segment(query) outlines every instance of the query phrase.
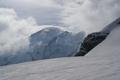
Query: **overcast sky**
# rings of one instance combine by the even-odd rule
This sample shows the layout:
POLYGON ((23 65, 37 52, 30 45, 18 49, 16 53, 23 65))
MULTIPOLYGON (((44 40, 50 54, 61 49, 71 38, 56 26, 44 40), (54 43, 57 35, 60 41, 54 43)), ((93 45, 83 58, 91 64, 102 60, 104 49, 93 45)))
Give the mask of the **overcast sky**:
POLYGON ((119 17, 120 17, 120 0, 64 0, 67 1, 63 4, 65 5, 64 8, 62 15, 65 16, 61 19, 63 19, 62 22, 68 26, 70 26, 71 29, 73 29, 73 31, 77 31, 82 30, 86 31, 88 33, 95 32, 100 30, 113 21, 119 17))
POLYGON ((21 17, 27 17, 31 16, 35 18, 38 23, 38 24, 43 25, 54 25, 52 24, 57 25, 61 24, 60 23, 60 19, 61 19, 60 15, 61 9, 62 9, 60 5, 59 5, 53 0, 0 0, 0 7, 8 8, 12 8, 17 12, 17 16, 18 15, 21 17))
POLYGON ((13 9, 20 18, 24 18, 33 17, 38 25, 57 25, 70 27, 68 29, 72 30, 73 31, 79 31, 83 30, 89 33, 95 31, 97 31, 101 29, 108 24, 120 16, 120 0, 0 0, 0 7, 3 8, 9 8, 13 9))

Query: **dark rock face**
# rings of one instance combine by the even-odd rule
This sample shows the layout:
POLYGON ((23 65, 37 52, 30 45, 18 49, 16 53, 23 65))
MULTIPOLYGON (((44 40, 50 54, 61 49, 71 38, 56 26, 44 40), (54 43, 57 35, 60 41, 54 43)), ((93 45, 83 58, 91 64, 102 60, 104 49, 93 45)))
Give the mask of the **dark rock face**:
POLYGON ((81 46, 80 51, 74 56, 84 56, 91 50, 95 47, 100 43, 105 40, 109 33, 98 32, 94 32, 96 33, 89 34, 84 40, 81 46))
POLYGON ((111 33, 111 31, 118 27, 120 27, 120 17, 114 21, 110 24, 104 28, 99 32, 96 32, 88 35, 84 40, 81 46, 80 51, 74 56, 84 56, 95 47, 100 43, 105 40, 107 36, 111 33))

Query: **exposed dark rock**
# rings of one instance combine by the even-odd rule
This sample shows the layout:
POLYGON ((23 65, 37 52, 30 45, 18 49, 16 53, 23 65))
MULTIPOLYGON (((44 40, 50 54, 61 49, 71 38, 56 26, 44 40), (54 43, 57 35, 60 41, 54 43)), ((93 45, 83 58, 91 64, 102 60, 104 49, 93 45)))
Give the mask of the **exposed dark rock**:
POLYGON ((75 56, 82 56, 86 55, 86 54, 100 43, 105 40, 108 35, 108 33, 105 33, 98 32, 90 34, 85 38, 85 39, 82 44, 80 50, 75 56))
POLYGON ((96 32, 88 35, 84 40, 81 46, 80 51, 74 56, 84 56, 90 51, 94 48, 100 43, 105 40, 107 36, 111 33, 111 31, 118 27, 120 27, 120 18, 117 19, 110 24, 104 28, 99 32, 96 32))

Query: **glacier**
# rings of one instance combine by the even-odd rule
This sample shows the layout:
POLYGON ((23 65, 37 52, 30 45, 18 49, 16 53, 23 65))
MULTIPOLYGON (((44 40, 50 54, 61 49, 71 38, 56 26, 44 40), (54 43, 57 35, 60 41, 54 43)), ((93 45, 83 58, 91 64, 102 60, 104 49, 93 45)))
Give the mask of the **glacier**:
POLYGON ((119 64, 120 58, 120 45, 119 40, 120 42, 120 37, 119 33, 120 31, 120 27, 119 27, 115 29, 114 29, 107 38, 106 40, 101 43, 91 51, 84 57, 78 57, 62 58, 52 59, 39 61, 29 62, 19 64, 11 65, 3 67, 1 65, 0 70, 0 80, 37 80, 119 80, 120 78, 120 62, 119 64))
POLYGON ((68 57, 72 56, 77 52, 78 52, 79 49, 84 38, 84 32, 75 33, 69 32, 61 28, 53 27, 47 27, 37 32, 32 34, 29 38, 29 43, 30 41, 29 47, 26 49, 21 50, 16 52, 17 53, 8 53, 0 54, 0 66, 12 64, 23 63, 23 62, 39 60, 46 59, 55 58, 64 57, 68 57))

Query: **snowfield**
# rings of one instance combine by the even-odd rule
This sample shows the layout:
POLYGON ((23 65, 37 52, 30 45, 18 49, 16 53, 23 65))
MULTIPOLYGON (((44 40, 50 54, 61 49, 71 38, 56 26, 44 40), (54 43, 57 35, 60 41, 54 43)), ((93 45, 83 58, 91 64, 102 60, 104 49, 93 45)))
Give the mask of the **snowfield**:
POLYGON ((1 67, 0 70, 0 80, 119 80, 120 78, 120 67, 119 62, 114 61, 107 59, 102 59, 88 58, 90 59, 83 57, 85 58, 66 58, 56 59, 48 60, 33 62, 26 63, 15 65, 13 65, 5 67, 1 67))
POLYGON ((119 31, 120 33, 120 28, 117 28, 110 34, 106 40, 99 45, 84 57, 80 57, 62 58, 57 59, 43 60, 34 62, 30 62, 19 64, 12 65, 8 66, 0 67, 0 80, 120 80, 120 45, 119 40, 120 42, 120 38, 119 31))

